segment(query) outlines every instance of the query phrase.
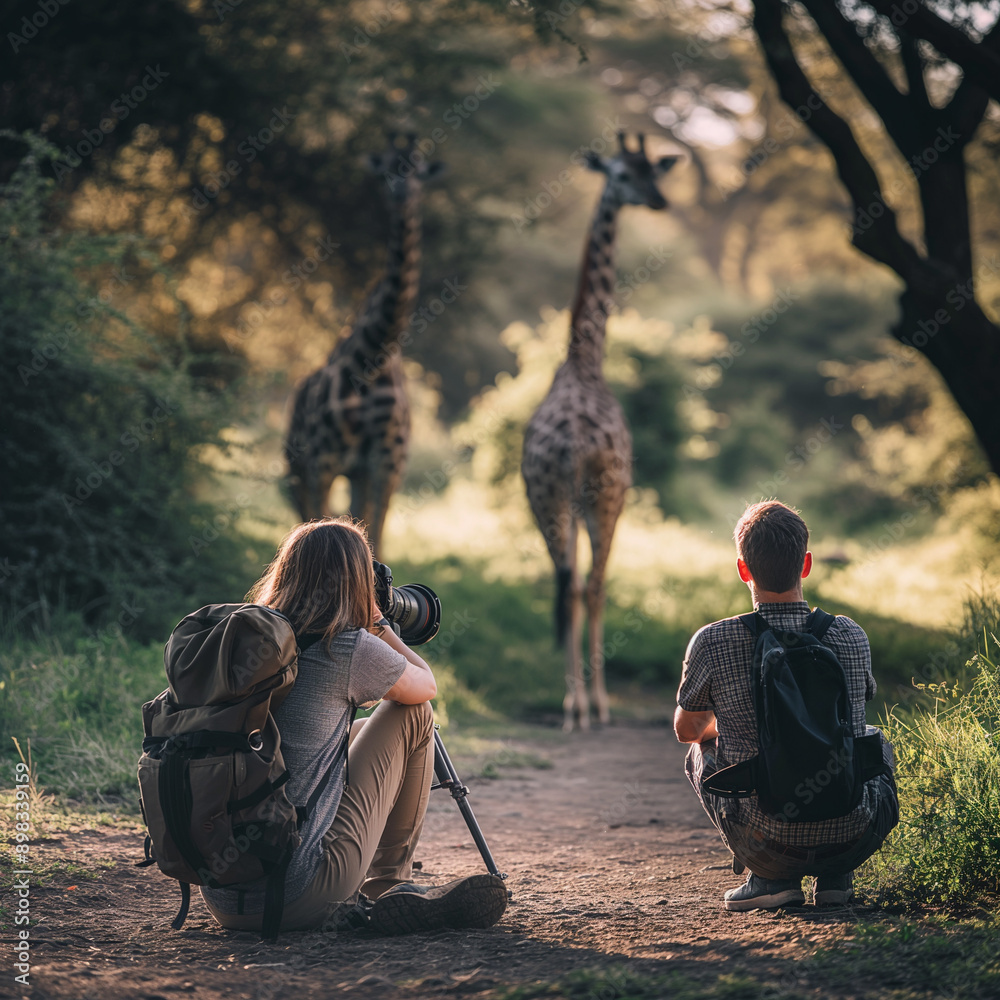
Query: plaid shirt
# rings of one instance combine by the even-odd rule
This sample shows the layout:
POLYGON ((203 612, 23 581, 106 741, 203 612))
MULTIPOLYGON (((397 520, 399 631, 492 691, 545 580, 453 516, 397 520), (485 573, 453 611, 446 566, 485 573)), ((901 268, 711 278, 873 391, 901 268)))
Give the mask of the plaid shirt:
MULTIPOLYGON (((677 701, 683 709, 693 712, 714 711, 718 733, 718 767, 745 761, 758 753, 757 721, 751 694, 751 674, 755 640, 736 616, 707 625, 694 634, 688 646, 677 701)), ((815 822, 789 822, 765 814, 754 796, 726 801, 710 795, 736 821, 781 844, 805 847, 849 842, 864 833, 876 809, 877 781, 867 783, 861 803, 848 816, 815 822)), ((851 703, 854 734, 862 737, 866 732, 865 703, 876 695, 876 683, 872 675, 869 643, 865 631, 847 616, 837 616, 822 641, 837 654, 845 671, 851 703)), ((809 605, 804 602, 764 603, 755 607, 774 629, 804 631, 809 605)))

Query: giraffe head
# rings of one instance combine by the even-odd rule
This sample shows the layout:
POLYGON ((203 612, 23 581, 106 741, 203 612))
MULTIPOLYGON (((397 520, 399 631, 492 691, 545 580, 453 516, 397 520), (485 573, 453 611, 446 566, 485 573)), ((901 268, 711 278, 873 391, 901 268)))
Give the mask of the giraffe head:
POLYGON ((676 156, 664 156, 652 161, 647 158, 645 150, 645 136, 641 133, 637 134, 638 146, 637 151, 630 151, 626 145, 624 132, 618 132, 620 151, 615 157, 605 158, 593 152, 587 153, 587 164, 590 169, 603 173, 607 176, 606 189, 621 204, 644 205, 655 210, 664 210, 669 204, 657 188, 656 181, 673 167, 682 157, 676 156))
POLYGON ((418 194, 424 183, 444 173, 445 166, 441 161, 429 162, 427 157, 419 147, 416 134, 412 133, 402 136, 395 132, 389 132, 387 148, 382 153, 369 155, 368 165, 371 172, 381 177, 385 183, 384 190, 390 205, 404 202, 409 198, 418 194))

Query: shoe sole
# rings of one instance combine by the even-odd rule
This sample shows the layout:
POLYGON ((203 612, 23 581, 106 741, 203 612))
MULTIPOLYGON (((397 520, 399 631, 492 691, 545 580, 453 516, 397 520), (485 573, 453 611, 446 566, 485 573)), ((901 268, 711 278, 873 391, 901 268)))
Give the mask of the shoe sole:
POLYGON ((463 879, 457 885, 436 887, 423 894, 408 892, 393 893, 380 897, 370 911, 370 927, 386 936, 444 929, 486 928, 495 924, 505 912, 508 901, 507 892, 501 879, 491 874, 482 874, 463 879))
POLYGON ((772 909, 791 905, 802 906, 805 902, 805 897, 801 890, 790 889, 777 893, 746 899, 724 899, 725 909, 729 911, 742 912, 757 909, 772 909))

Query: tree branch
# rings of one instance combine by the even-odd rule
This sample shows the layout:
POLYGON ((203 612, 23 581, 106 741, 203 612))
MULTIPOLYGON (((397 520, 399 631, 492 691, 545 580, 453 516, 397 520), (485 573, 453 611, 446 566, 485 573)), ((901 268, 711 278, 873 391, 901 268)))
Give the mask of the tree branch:
POLYGON ((910 99, 899 91, 883 66, 869 49, 853 24, 841 13, 834 0, 801 0, 837 58, 863 95, 881 119, 888 133, 906 158, 916 152, 925 140, 921 138, 918 127, 919 119, 914 114, 910 99))
POLYGON ((961 30, 950 24, 920 2, 910 15, 902 13, 898 0, 867 0, 877 11, 887 17, 896 29, 905 28, 908 32, 929 42, 943 55, 961 67, 968 78, 972 78, 995 100, 1000 101, 1000 35, 996 25, 981 43, 976 43, 961 30))
POLYGON ((908 82, 910 101, 916 111, 923 116, 930 116, 934 109, 930 103, 924 75, 924 65, 916 38, 902 31, 898 31, 901 47, 901 56, 908 82))
POLYGON ((764 50, 765 56, 783 99, 790 107, 799 109, 800 116, 833 153, 839 175, 854 204, 854 230, 852 241, 857 248, 895 270, 907 283, 920 281, 919 275, 926 270, 925 264, 913 246, 900 235, 894 211, 886 203, 876 174, 857 142, 849 126, 828 106, 814 89, 797 61, 782 20, 784 7, 781 0, 755 0, 753 24, 764 50))

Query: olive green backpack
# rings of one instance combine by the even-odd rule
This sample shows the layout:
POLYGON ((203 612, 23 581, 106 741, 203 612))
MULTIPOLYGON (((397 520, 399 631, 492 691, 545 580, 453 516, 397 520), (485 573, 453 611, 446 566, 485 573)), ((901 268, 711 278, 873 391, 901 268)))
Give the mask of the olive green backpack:
POLYGON ((138 770, 142 810, 147 829, 143 866, 157 864, 161 872, 181 882, 182 905, 171 926, 182 927, 190 904, 190 885, 221 887, 267 878, 262 930, 264 938, 276 938, 283 910, 285 873, 300 839, 298 829, 329 779, 329 773, 305 808, 292 805, 283 787, 288 778, 272 713, 289 692, 297 676, 299 645, 289 620, 280 612, 255 604, 210 605, 184 618, 172 632, 163 652, 169 687, 143 707, 144 740, 138 770))

